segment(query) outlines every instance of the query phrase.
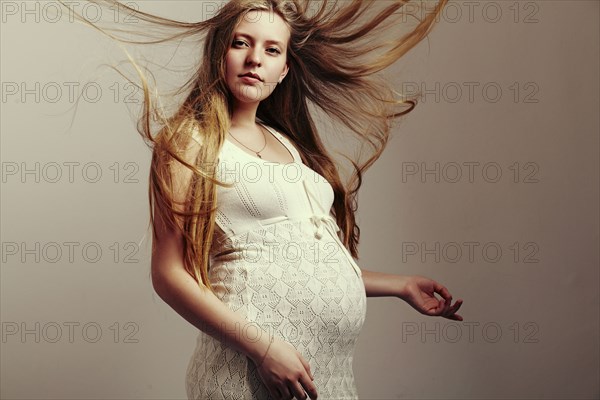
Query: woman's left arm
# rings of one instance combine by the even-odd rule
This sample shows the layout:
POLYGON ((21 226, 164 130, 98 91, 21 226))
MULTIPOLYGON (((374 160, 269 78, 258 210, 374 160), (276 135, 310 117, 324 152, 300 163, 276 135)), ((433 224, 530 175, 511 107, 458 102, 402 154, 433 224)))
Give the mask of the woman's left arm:
POLYGON ((446 287, 431 279, 420 276, 390 274, 366 270, 361 268, 362 276, 366 291, 367 297, 381 297, 386 296, 397 297, 405 301, 421 314, 432 316, 441 316, 448 319, 462 321, 462 316, 456 314, 463 302, 460 298, 452 306, 452 296, 446 287), (440 295, 441 299, 436 298, 435 293, 440 295))

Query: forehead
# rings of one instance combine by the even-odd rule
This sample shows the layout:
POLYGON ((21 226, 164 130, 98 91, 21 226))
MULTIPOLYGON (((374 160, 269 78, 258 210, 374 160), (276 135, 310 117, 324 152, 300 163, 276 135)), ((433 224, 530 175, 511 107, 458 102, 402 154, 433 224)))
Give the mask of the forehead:
POLYGON ((271 11, 261 10, 252 10, 245 14, 235 29, 234 33, 249 35, 256 40, 269 41, 278 41, 287 46, 290 36, 290 31, 288 26, 282 18, 278 14, 271 11))

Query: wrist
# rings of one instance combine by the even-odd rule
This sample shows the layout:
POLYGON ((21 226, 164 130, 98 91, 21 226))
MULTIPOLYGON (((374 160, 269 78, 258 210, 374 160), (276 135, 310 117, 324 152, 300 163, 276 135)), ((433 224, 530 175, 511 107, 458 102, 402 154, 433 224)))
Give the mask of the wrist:
POLYGON ((273 342, 273 338, 270 339, 267 348, 263 355, 258 362, 256 360, 255 363, 258 369, 259 369, 264 362, 267 357, 268 354, 270 349, 273 342))
POLYGON ((396 275, 394 278, 394 289, 395 287, 394 293, 395 297, 397 297, 403 300, 405 300, 407 295, 406 289, 410 276, 404 275, 396 275))
POLYGON ((263 330, 261 335, 259 341, 254 341, 250 347, 247 353, 248 357, 258 366, 260 366, 264 360, 275 338, 263 330))

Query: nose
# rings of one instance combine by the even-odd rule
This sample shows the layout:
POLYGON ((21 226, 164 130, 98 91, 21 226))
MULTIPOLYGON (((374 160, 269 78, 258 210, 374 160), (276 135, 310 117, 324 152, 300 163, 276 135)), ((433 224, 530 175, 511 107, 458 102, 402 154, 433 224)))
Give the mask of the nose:
POLYGON ((247 63, 252 64, 260 65, 261 61, 260 54, 259 50, 255 47, 255 48, 249 50, 247 57, 247 63))

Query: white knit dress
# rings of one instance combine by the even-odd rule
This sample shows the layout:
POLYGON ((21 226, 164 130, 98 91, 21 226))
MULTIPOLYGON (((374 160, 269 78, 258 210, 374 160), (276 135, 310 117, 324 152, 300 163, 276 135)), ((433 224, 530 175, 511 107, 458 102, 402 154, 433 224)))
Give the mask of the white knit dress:
MULTIPOLYGON (((257 337, 256 326, 294 346, 309 363, 320 400, 358 399, 352 367, 355 346, 366 315, 366 293, 360 269, 337 236, 338 226, 329 213, 334 197, 332 187, 323 177, 303 164, 296 148, 279 131, 266 127, 293 154, 294 162, 286 164, 267 161, 251 155, 227 139, 222 147, 217 166, 217 178, 235 184, 230 188, 217 186, 217 227, 211 250, 209 277, 217 295, 228 307, 248 320, 247 326, 238 328, 241 334, 257 337)), ((196 347, 188 365, 185 382, 188 398, 197 400, 226 399, 271 399, 268 390, 257 373, 255 364, 249 358, 199 330, 196 347)))

